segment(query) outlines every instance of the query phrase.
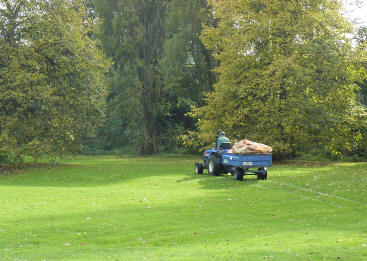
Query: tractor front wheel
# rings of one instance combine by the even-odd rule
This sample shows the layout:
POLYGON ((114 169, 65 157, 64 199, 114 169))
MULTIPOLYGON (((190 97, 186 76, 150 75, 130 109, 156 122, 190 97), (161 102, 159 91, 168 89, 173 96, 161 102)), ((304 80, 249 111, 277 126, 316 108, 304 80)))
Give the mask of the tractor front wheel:
POLYGON ((195 173, 196 174, 203 174, 203 164, 199 162, 197 163, 195 163, 195 169, 194 167, 195 173))

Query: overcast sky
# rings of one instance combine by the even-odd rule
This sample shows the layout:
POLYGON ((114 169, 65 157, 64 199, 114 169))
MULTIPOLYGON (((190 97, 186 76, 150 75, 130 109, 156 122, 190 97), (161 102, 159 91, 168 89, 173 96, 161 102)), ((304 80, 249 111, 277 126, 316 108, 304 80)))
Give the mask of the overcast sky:
POLYGON ((367 26, 367 0, 341 0, 344 4, 345 10, 345 16, 349 18, 357 27, 363 26, 367 26))

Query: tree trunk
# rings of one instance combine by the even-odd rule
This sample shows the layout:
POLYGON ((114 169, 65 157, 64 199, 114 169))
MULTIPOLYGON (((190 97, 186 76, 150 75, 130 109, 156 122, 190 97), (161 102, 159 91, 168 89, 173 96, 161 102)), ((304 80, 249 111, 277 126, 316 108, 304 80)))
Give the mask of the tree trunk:
POLYGON ((211 55, 208 50, 204 49, 205 56, 207 65, 207 74, 209 89, 211 92, 214 91, 215 76, 213 70, 214 66, 213 65, 213 57, 212 59, 211 55))
POLYGON ((154 126, 150 125, 148 121, 147 123, 146 121, 142 124, 144 124, 144 132, 143 130, 144 136, 142 141, 141 152, 139 152, 143 155, 148 155, 153 154, 157 152, 157 140, 156 133, 154 129, 154 126))

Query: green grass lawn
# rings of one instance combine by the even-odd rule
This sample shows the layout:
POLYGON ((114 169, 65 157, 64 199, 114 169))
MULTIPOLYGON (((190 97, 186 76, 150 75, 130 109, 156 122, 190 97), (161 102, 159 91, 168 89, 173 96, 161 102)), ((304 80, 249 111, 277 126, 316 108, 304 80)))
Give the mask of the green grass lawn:
POLYGON ((152 157, 140 158, 112 157, 80 157, 63 161, 69 165, 49 169, 27 170, 14 174, 0 174, 0 260, 300 260, 367 260, 367 163, 331 163, 323 165, 296 163, 276 165, 268 170, 268 181, 257 181, 253 176, 245 178, 244 182, 234 181, 231 176, 217 177, 193 174, 194 163, 200 157, 152 157))

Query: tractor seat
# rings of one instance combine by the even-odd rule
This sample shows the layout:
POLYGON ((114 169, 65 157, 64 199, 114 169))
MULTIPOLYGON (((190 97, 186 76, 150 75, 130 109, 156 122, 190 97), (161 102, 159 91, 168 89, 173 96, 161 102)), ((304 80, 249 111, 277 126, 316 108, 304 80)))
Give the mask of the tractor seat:
POLYGON ((219 149, 223 150, 228 149, 230 149, 231 146, 229 142, 225 142, 221 143, 221 144, 219 149))

